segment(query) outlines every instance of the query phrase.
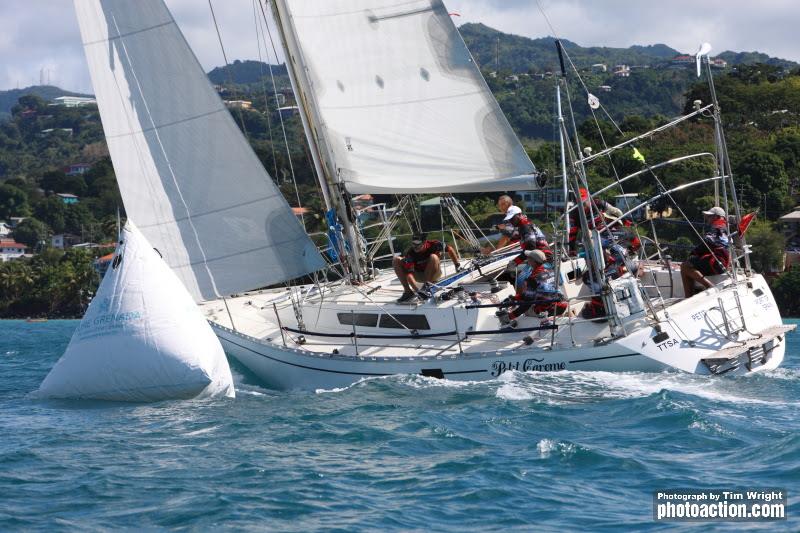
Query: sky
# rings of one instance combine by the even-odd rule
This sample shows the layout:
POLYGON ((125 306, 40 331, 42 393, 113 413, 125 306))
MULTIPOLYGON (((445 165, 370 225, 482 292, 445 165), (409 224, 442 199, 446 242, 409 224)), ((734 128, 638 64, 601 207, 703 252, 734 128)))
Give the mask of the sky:
MULTIPOLYGON (((800 40, 796 36, 800 23, 800 1, 792 0, 538 0, 460 0, 445 0, 449 11, 459 14, 456 23, 481 22, 504 32, 531 37, 543 37, 554 33, 539 8, 540 4, 558 36, 585 46, 605 46, 622 47, 663 43, 683 52, 694 53, 699 43, 706 41, 713 45, 712 55, 725 50, 762 52, 775 56, 800 62, 800 40)), ((48 81, 67 90, 91 93, 92 89, 84 58, 72 0, 0 0, 0 89, 20 88, 48 81)), ((190 44, 207 70, 224 63, 207 0, 165 0, 190 44)), ((258 59, 252 0, 212 0, 228 59, 258 59)))

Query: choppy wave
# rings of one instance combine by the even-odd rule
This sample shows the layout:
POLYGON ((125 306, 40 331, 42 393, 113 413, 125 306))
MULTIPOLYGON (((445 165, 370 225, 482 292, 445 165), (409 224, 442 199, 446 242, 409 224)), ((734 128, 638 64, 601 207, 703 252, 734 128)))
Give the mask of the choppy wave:
MULTIPOLYGON (((368 378, 347 387, 308 393, 283 393, 267 389, 245 370, 234 365, 237 399, 166 402, 151 405, 75 404, 30 401, 25 393, 34 390, 65 347, 75 323, 50 322, 45 324, 0 323, 0 405, 0 529, 135 529, 416 530, 607 530, 653 528, 651 495, 654 490, 687 487, 778 487, 793 490, 800 472, 800 343, 792 333, 785 367, 759 375, 717 378, 677 374, 578 372, 538 373, 507 372, 493 381, 462 382, 415 376, 368 378)), ((800 530, 800 521, 790 514, 787 530, 800 530)))

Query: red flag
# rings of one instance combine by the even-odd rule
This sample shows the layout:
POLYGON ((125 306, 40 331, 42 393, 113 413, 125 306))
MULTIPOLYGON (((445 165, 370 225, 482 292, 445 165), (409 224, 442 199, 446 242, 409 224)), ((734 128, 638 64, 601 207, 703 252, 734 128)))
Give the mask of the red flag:
POLYGON ((742 217, 738 225, 738 232, 740 236, 744 235, 752 222, 755 219, 757 212, 753 212, 745 215, 742 217))

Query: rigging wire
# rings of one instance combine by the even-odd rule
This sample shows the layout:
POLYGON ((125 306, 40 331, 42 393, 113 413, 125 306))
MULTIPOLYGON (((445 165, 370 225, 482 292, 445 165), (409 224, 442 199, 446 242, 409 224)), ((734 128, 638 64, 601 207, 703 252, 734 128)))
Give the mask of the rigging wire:
MULTIPOLYGON (((302 209, 302 203, 300 198, 294 166, 293 164, 284 121, 282 113, 279 110, 278 115, 281 127, 282 134, 287 155, 289 167, 298 207, 302 209)), ((264 26, 261 29, 262 36, 267 35, 269 39, 276 63, 277 64, 278 58, 278 54, 265 12, 264 5, 258 0, 258 4, 261 12, 264 26)), ((278 92, 270 57, 268 55, 268 70, 277 104, 278 92)), ((305 216, 301 213, 301 219, 304 229, 306 229, 305 216)), ((288 61, 285 68, 289 68, 288 61)), ((265 50, 267 43, 265 41, 265 50)), ((268 1, 264 0, 265 4, 268 1)))
MULTIPOLYGON (((646 168, 655 181, 660 191, 667 196, 679 212, 683 218, 689 221, 689 218, 649 164, 645 162, 646 168)), ((582 76, 569 55, 565 49, 561 47, 562 52, 567 59, 576 76, 587 95, 591 94, 582 76)), ((556 39, 560 38, 552 23, 541 5, 540 0, 536 0, 537 7, 543 16, 546 22, 556 39)), ((601 101, 600 107, 613 126, 620 134, 624 135, 624 133, 601 101)), ((690 227, 706 248, 713 253, 710 247, 703 237, 694 225, 690 223, 690 227)), ((572 125, 577 139, 577 129, 575 125, 575 118, 570 105, 570 113, 572 121, 572 125)), ((603 137, 593 109, 592 111, 593 116, 602 140, 603 137)), ((730 277, 736 277, 732 271, 732 267, 727 267, 726 274, 730 277)), ((612 162, 610 162, 618 181, 619 177, 617 171, 612 162)), ((568 102, 571 102, 567 84, 565 84, 568 102)), ((603 138, 603 144, 608 148, 606 144, 603 138)), ((579 160, 578 163, 583 165, 583 162, 579 160)), ((579 154, 580 152, 580 146, 578 145, 579 154)))
MULTIPOLYGON (((228 60, 226 51, 222 40, 221 33, 213 7, 212 0, 208 0, 208 3, 218 39, 219 44, 222 52, 225 65, 234 98, 236 100, 236 91, 232 72, 228 60)), ((237 107, 237 114, 238 114, 242 130, 249 142, 249 138, 244 119, 244 115, 241 107, 237 107)))
MULTIPOLYGON (((270 138, 270 147, 272 155, 274 172, 274 179, 277 179, 278 175, 277 158, 274 143, 274 139, 267 87, 265 79, 264 64, 261 51, 261 43, 262 39, 260 29, 260 25, 256 8, 256 0, 253 0, 252 4, 256 34, 257 47, 259 63, 261 84, 264 100, 265 110, 270 138)), ((265 55, 267 52, 265 45, 265 55)), ((276 101, 276 109, 277 107, 277 99, 276 101)))

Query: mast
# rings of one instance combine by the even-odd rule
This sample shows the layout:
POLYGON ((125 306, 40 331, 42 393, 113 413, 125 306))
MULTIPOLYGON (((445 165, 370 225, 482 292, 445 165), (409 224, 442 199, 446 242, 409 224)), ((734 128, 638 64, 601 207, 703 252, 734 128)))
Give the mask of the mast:
POLYGON ((562 188, 564 200, 565 235, 569 237, 570 225, 569 217, 567 215, 569 207, 568 204, 568 179, 566 161, 566 153, 565 146, 566 140, 563 135, 564 127, 564 119, 562 111, 560 83, 556 87, 557 106, 559 126, 559 132, 560 150, 562 174, 562 188))
POLYGON ((320 184, 327 209, 333 209, 342 223, 342 235, 350 249, 349 253, 343 248, 337 251, 341 263, 349 272, 351 282, 360 283, 364 276, 364 263, 359 236, 355 226, 354 216, 346 196, 347 192, 340 182, 333 155, 319 126, 322 122, 319 116, 311 81, 297 39, 291 19, 292 16, 284 0, 272 0, 272 11, 286 55, 286 63, 293 91, 296 96, 304 132, 309 144, 316 173, 320 184))
MULTIPOLYGON (((722 176, 723 193, 726 215, 730 217, 726 182, 730 184, 731 199, 735 210, 735 218, 737 226, 741 222, 742 216, 732 172, 725 139, 720 108, 713 79, 710 62, 706 56, 706 71, 713 108, 713 117, 715 129, 715 145, 720 177, 722 176)), ((746 275, 750 276, 751 270, 750 260, 747 251, 745 236, 739 235, 742 249, 746 275)), ((729 252, 732 258, 736 258, 733 240, 729 252)), ((719 195, 718 186, 715 181, 715 198, 719 204, 719 195)), ((734 265, 733 272, 734 279, 736 279, 736 268, 734 265)))

